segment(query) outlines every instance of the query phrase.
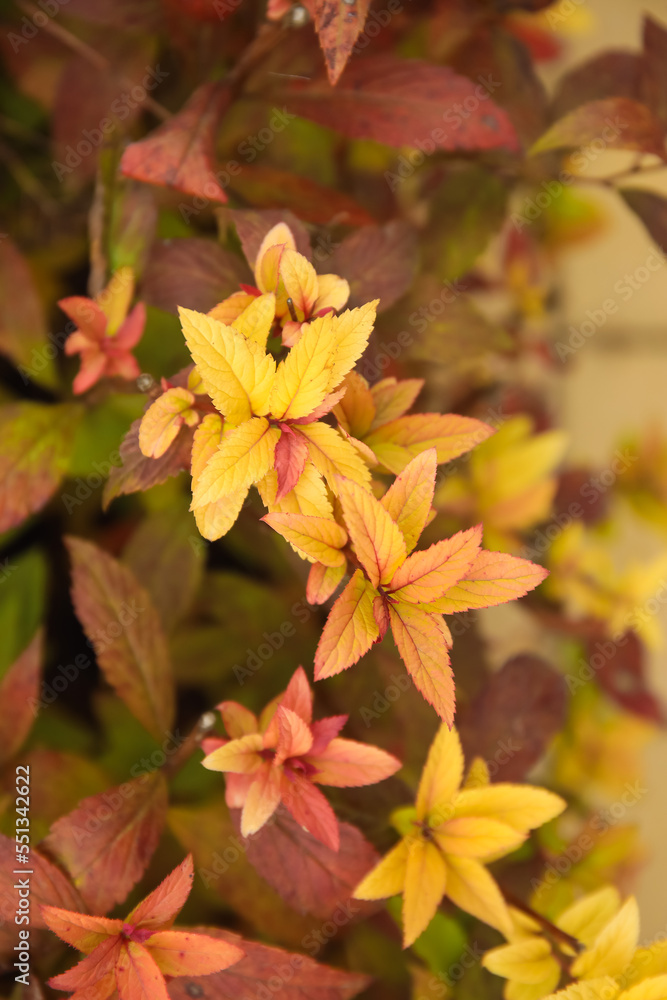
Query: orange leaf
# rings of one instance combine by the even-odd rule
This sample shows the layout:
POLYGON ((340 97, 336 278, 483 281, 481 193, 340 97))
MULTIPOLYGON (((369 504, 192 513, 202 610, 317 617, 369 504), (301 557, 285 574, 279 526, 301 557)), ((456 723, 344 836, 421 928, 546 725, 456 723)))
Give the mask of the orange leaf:
POLYGON ((275 767, 282 764, 289 758, 301 756, 307 753, 313 744, 313 735, 309 725, 295 712, 281 704, 277 708, 275 717, 278 724, 279 735, 273 762, 275 767))
POLYGON ((434 492, 437 467, 437 451, 433 448, 423 452, 408 464, 380 500, 381 505, 385 508, 404 536, 407 553, 411 552, 418 540, 429 518, 434 492))
POLYGON ((146 138, 127 147, 121 161, 121 173, 147 183, 173 187, 186 193, 223 203, 227 201, 227 196, 214 175, 216 133, 219 122, 230 102, 230 89, 224 83, 206 83, 195 91, 182 110, 146 138))
POLYGON ((116 979, 119 996, 126 1000, 169 1000, 169 996, 163 976, 155 960, 144 946, 133 941, 126 941, 118 958, 116 966, 116 979))
POLYGON ((241 948, 224 941, 217 940, 208 936, 192 932, 165 930, 152 934, 145 945, 162 973, 171 976, 194 975, 204 975, 220 971, 227 968, 240 960, 244 954, 241 948))
POLYGON ((438 611, 445 614, 473 609, 495 606, 521 597, 541 583, 548 574, 543 568, 524 559, 500 552, 491 552, 482 550, 479 554, 463 578, 441 598, 431 603, 429 609, 438 611))
POLYGON ((391 583, 391 590, 394 597, 403 601, 426 604, 440 597, 466 574, 472 565, 479 551, 482 535, 482 524, 435 543, 427 549, 412 553, 396 572, 391 583))
POLYGON ((336 493, 337 487, 337 477, 343 476, 365 487, 369 487, 371 478, 367 466, 353 447, 335 429, 320 421, 298 427, 297 433, 301 434, 307 439, 310 459, 317 470, 326 480, 330 488, 336 493))
POLYGON ((122 948, 122 943, 119 937, 115 936, 102 941, 94 951, 69 970, 49 980, 49 985, 61 990, 77 990, 75 997, 83 996, 87 1000, 108 1000, 114 989, 114 971, 116 962, 122 948))
POLYGON ((101 944, 110 938, 118 935, 122 929, 123 921, 118 919, 112 919, 75 912, 47 905, 43 905, 41 910, 46 926, 54 933, 64 941, 85 954, 89 954, 101 944))
POLYGON ((315 656, 315 679, 317 680, 334 675, 349 667, 356 662, 368 651, 379 636, 379 628, 373 613, 373 600, 376 594, 361 570, 356 570, 354 574, 332 608, 319 641, 315 656))
POLYGON ((146 457, 159 458, 166 452, 177 436, 184 421, 190 426, 198 422, 198 416, 192 409, 196 398, 187 388, 174 387, 167 390, 152 403, 142 418, 139 433, 139 447, 146 457))
POLYGON ((425 383, 423 379, 411 379, 398 381, 393 377, 389 377, 374 384, 370 389, 375 405, 376 411, 372 426, 373 429, 401 417, 410 409, 425 383))
POLYGON ((337 588, 345 575, 346 565, 335 567, 327 567, 319 563, 315 563, 311 567, 307 583, 306 596, 308 603, 312 605, 323 604, 330 598, 337 588))
POLYGON ((399 760, 378 747, 343 738, 334 738, 322 752, 308 754, 308 762, 317 768, 317 773, 310 779, 315 783, 339 787, 356 787, 376 783, 396 773, 402 765, 399 760))
POLYGON ((339 850, 340 840, 338 822, 334 812, 324 795, 304 776, 293 771, 288 775, 283 773, 281 779, 281 797, 284 804, 296 821, 316 838, 334 851, 339 850))
POLYGON ((270 513, 261 518, 281 535, 301 554, 311 561, 332 567, 346 566, 346 559, 341 550, 347 541, 347 533, 337 522, 330 518, 284 513, 270 513))
POLYGON ((142 928, 165 928, 171 926, 176 916, 185 903, 191 890, 194 870, 192 855, 188 855, 160 884, 157 888, 141 901, 124 920, 129 924, 141 924, 142 928))
POLYGON ((314 23, 325 59, 330 84, 335 85, 352 53, 353 48, 363 29, 370 5, 370 0, 363 0, 353 6, 343 0, 314 0, 314 23))
POLYGON ((444 414, 430 413, 404 416, 376 428, 365 438, 365 442, 385 467, 395 474, 402 472, 410 460, 428 448, 436 447, 438 463, 448 462, 472 449, 476 445, 485 440, 495 432, 493 428, 476 419, 455 414, 444 414))
POLYGON ((405 541, 399 529, 385 509, 371 494, 353 482, 341 478, 338 482, 338 489, 346 525, 357 556, 365 570, 373 586, 390 583, 397 570, 406 559, 405 541))
POLYGON ((398 650, 417 688, 449 726, 453 724, 455 708, 455 692, 453 675, 450 666, 448 632, 440 617, 426 612, 409 604, 390 604, 389 609, 392 631, 398 650))

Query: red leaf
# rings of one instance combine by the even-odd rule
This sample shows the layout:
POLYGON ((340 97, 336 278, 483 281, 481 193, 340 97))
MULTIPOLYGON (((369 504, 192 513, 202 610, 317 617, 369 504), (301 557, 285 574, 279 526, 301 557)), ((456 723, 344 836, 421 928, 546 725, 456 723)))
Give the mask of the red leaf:
POLYGON ((298 217, 308 222, 325 225, 334 222, 343 222, 347 225, 364 225, 373 222, 373 217, 350 196, 305 177, 272 167, 244 164, 240 173, 234 175, 230 181, 230 187, 247 201, 259 207, 291 209, 298 217))
POLYGON ((647 153, 653 153, 665 159, 665 142, 661 124, 648 107, 638 101, 625 98, 609 98, 584 103, 554 123, 538 140, 530 150, 533 155, 553 150, 583 146, 602 136, 607 148, 636 150, 647 153))
POLYGON ((166 817, 167 803, 167 786, 163 775, 158 770, 83 800, 75 810, 55 822, 42 846, 68 870, 87 905, 95 913, 105 913, 115 904, 123 901, 130 890, 142 876, 157 846, 166 817))
MULTIPOLYGON (((36 283, 27 263, 10 238, 6 236, 0 243, 0 352, 10 358, 14 363, 23 365, 30 371, 35 360, 39 360, 40 370, 45 374, 51 371, 52 366, 43 350, 46 345, 47 330, 43 307, 39 297, 36 283)), ((40 377, 36 369, 35 376, 40 377)))
POLYGON ((121 173, 149 183, 173 187, 186 193, 223 203, 227 201, 227 196, 214 175, 216 129, 230 102, 230 91, 224 83, 207 83, 197 89, 181 111, 146 138, 127 147, 121 161, 121 173))
POLYGON ((311 958, 242 939, 237 935, 216 928, 200 927, 191 929, 242 948, 246 956, 228 970, 202 978, 178 978, 170 982, 168 992, 172 1000, 192 1000, 193 995, 204 1000, 259 1000, 270 995, 273 1000, 349 1000, 368 987, 371 979, 366 975, 333 968, 317 963, 311 958))
MULTIPOLYGON (((80 912, 86 907, 79 893, 65 873, 35 848, 31 847, 30 854, 30 865, 25 865, 33 871, 30 882, 31 925, 39 929, 47 926, 40 909, 41 905, 49 905, 80 912)), ((14 923, 17 899, 16 891, 13 887, 17 877, 12 870, 19 867, 16 862, 17 846, 14 837, 10 838, 0 834, 0 922, 11 922, 17 933, 19 928, 14 923)))
POLYGON ((232 293, 247 276, 246 270, 237 256, 210 239, 198 238, 162 240, 153 246, 142 284, 142 294, 147 304, 177 314, 179 306, 207 312, 232 293))
POLYGON ((356 4, 345 3, 345 0, 314 0, 312 5, 314 14, 314 23, 325 59, 329 81, 333 86, 337 82, 352 52, 354 45, 362 31, 368 14, 370 0, 358 0, 356 4))
POLYGON ((292 490, 303 471, 308 454, 308 447, 306 441, 299 435, 293 433, 287 425, 282 425, 282 433, 275 450, 274 466, 277 473, 278 489, 276 495, 276 502, 282 499, 292 490))
POLYGON ((519 147, 517 136, 507 114, 487 96, 482 101, 478 94, 480 84, 457 74, 447 67, 385 55, 358 59, 347 68, 335 89, 322 80, 304 85, 294 84, 283 97, 291 111, 338 131, 351 138, 374 140, 396 148, 429 143, 435 149, 472 151, 498 149, 517 151, 519 147), (475 104, 469 116, 464 119, 454 110, 456 104, 467 101, 475 104))
MULTIPOLYGON (((347 905, 354 916, 367 913, 366 905, 358 902, 349 903, 356 886, 377 861, 377 853, 355 826, 340 822, 340 845, 338 851, 333 851, 302 828, 285 809, 279 809, 272 821, 260 831, 245 840, 247 858, 265 880, 298 912, 313 913, 317 918, 328 919, 339 908, 345 909, 347 905)), ((239 828, 240 811, 234 809, 231 813, 235 825, 239 828)))
POLYGON ((379 311, 385 310, 401 297, 411 286, 417 267, 417 241, 414 229, 402 220, 394 220, 382 226, 363 227, 346 237, 319 269, 340 275, 348 280, 350 287, 349 307, 355 307, 375 298, 380 298, 379 311))
POLYGON ((193 859, 190 853, 160 884, 157 888, 140 902, 125 919, 128 924, 141 924, 142 928, 152 929, 170 927, 178 913, 184 905, 191 891, 194 872, 193 859))
POLYGON ((457 726, 466 758, 469 762, 474 756, 481 756, 487 761, 492 779, 507 782, 520 781, 543 754, 549 743, 564 724, 567 710, 567 692, 563 677, 545 661, 536 656, 526 654, 517 656, 506 662, 501 669, 492 675, 478 696, 458 712, 457 726))
POLYGON ((139 585, 131 571, 98 547, 79 538, 69 537, 66 541, 72 562, 72 598, 76 613, 95 651, 98 663, 106 678, 134 715, 157 740, 163 739, 172 723, 174 712, 174 684, 166 641, 161 622, 147 592, 139 585))
POLYGON ((627 710, 657 723, 664 722, 664 712, 658 700, 648 687, 645 671, 645 648, 634 632, 629 632, 612 641, 602 632, 597 640, 588 639, 586 663, 597 663, 602 656, 604 662, 600 666, 596 666, 596 675, 600 685, 617 703, 627 710))
POLYGON ((139 447, 139 430, 142 418, 134 421, 120 446, 119 451, 123 463, 120 467, 113 466, 103 492, 103 508, 106 509, 113 499, 121 495, 149 489, 166 481, 169 477, 177 475, 185 469, 190 467, 193 435, 193 430, 184 425, 168 450, 158 459, 149 458, 143 455, 139 447))
POLYGON ((283 803, 298 823, 324 844, 334 851, 338 851, 340 840, 338 822, 334 812, 323 793, 311 783, 309 779, 296 772, 282 775, 281 786, 281 796, 283 803))
POLYGON ((43 632, 40 628, 30 643, 0 681, 0 763, 7 761, 20 749, 31 728, 35 718, 32 706, 38 699, 43 651, 43 632))

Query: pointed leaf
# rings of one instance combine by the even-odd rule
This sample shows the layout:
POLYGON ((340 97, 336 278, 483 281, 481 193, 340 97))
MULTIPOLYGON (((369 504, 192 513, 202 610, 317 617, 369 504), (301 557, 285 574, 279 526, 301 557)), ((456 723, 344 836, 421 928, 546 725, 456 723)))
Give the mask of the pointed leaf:
POLYGON ((199 419, 192 409, 195 399, 194 394, 185 388, 174 387, 161 394, 151 405, 142 418, 139 433, 139 447, 145 456, 151 458, 160 458, 166 452, 177 436, 184 419, 190 426, 199 419))
POLYGON ((379 501, 399 528, 405 539, 407 553, 410 553, 415 546, 428 520, 432 506, 437 468, 437 454, 435 449, 428 449, 411 461, 394 481, 379 501))
POLYGON ((130 570, 92 543, 71 536, 66 541, 72 562, 72 598, 77 615, 95 651, 98 662, 106 678, 133 713, 156 739, 162 740, 171 726, 174 712, 174 684, 164 632, 159 617, 147 593, 137 582, 130 570))
POLYGON ((284 693, 280 699, 280 706, 289 709, 297 715, 310 726, 312 718, 313 694, 303 667, 298 667, 291 679, 284 693))
POLYGON ((435 844, 421 837, 415 837, 410 843, 407 856, 403 908, 403 943, 405 948, 411 945, 430 923, 445 892, 447 881, 447 867, 440 851, 435 844))
POLYGON ((405 541, 399 529, 385 509, 375 497, 355 483, 341 478, 338 482, 338 491, 345 521, 357 557, 364 568, 373 586, 389 584, 398 569, 406 558, 405 541))
POLYGON ((309 415, 322 401, 333 386, 330 385, 336 349, 336 328, 334 324, 335 317, 329 314, 314 320, 303 327, 304 331, 297 344, 290 351, 286 359, 278 365, 271 395, 270 408, 272 415, 281 420, 292 420, 309 415))
MULTIPOLYGON (((30 847, 30 867, 34 873, 31 882, 31 926, 38 928, 47 927, 47 922, 41 910, 42 905, 60 909, 71 917, 71 911, 79 912, 85 910, 85 905, 79 893, 63 870, 50 861, 36 847, 30 847)), ((16 840, 0 834, 0 916, 15 927, 17 936, 19 927, 14 924, 16 901, 16 891, 14 887, 16 876, 13 871, 16 867, 16 840), (6 906, 9 899, 11 906, 6 906)))
POLYGON ((473 564, 479 552, 482 536, 482 524, 472 528, 458 532, 450 538, 435 543, 425 550, 413 552, 397 570, 391 582, 391 592, 395 598, 412 603, 428 604, 440 597, 463 577, 473 564))
POLYGON ((286 707, 281 702, 276 709, 275 717, 277 721, 279 734, 274 759, 274 766, 282 765, 289 757, 300 757, 308 753, 313 743, 313 736, 309 724, 302 719, 297 713, 286 707))
MULTIPOLYGON (((247 496, 247 487, 196 508, 194 512, 197 528, 204 537, 211 541, 221 537, 229 531, 236 521, 247 496)), ((224 423, 219 414, 207 414, 195 431, 192 448, 191 466, 193 490, 193 494, 210 459, 218 452, 223 436, 224 423)))
POLYGON ((494 606, 519 598, 540 584, 548 574, 543 568, 526 560, 505 553, 481 551, 464 577, 443 596, 430 604, 430 608, 445 614, 479 608, 494 606))
POLYGON ((326 567, 321 564, 315 563, 311 568, 307 582, 306 599, 310 605, 324 604, 333 594, 346 574, 346 565, 335 567, 326 567))
POLYGON ((103 494, 103 506, 105 510, 114 498, 121 495, 147 489, 165 482, 169 477, 177 475, 184 469, 189 467, 191 454, 193 433, 191 428, 185 426, 181 428, 177 437, 172 445, 159 460, 147 458, 142 452, 139 446, 139 435, 141 419, 134 421, 119 448, 122 465, 112 467, 103 494))
POLYGON ((639 913, 637 903, 634 897, 630 897, 597 938, 593 946, 577 957, 572 967, 572 974, 579 978, 594 978, 606 976, 619 976, 626 970, 631 961, 637 945, 639 936, 639 913))
POLYGON ((333 738, 320 753, 310 752, 307 756, 308 763, 316 768, 316 773, 311 776, 312 781, 319 784, 340 787, 356 787, 376 783, 392 775, 402 767, 401 762, 394 757, 378 747, 342 738, 333 738))
POLYGON ((453 723, 455 708, 455 687, 449 659, 449 648, 448 633, 438 615, 432 615, 406 604, 389 605, 392 632, 399 652, 417 688, 438 714, 450 727, 453 723))
POLYGON ((224 941, 217 940, 207 935, 191 932, 167 930, 155 933, 148 941, 148 950, 163 974, 172 976, 195 975, 205 975, 225 969, 237 962, 245 955, 241 948, 224 941))
POLYGON ((607 148, 636 150, 647 153, 653 153, 665 159, 665 145, 660 123, 646 106, 638 101, 622 97, 612 97, 583 104, 553 124, 530 149, 531 155, 568 147, 577 148, 603 136, 607 148))
POLYGON ((376 408, 376 412, 372 427, 373 429, 401 417, 410 409, 424 385, 424 379, 412 379, 397 381, 394 377, 389 377, 378 382, 370 388, 376 408))
POLYGON ((278 428, 270 427, 265 417, 254 417, 224 435, 219 449, 208 462, 195 487, 193 498, 193 509, 240 492, 262 478, 273 465, 275 450, 281 432, 278 428))
POLYGON ((299 426, 295 433, 303 435, 308 443, 310 459, 318 471, 326 480, 333 492, 337 491, 337 477, 342 476, 364 487, 369 488, 371 478, 367 466, 355 450, 333 427, 319 422, 299 426))
POLYGON ((333 328, 336 346, 336 350, 328 388, 329 392, 336 388, 361 356, 366 348, 375 321, 378 302, 376 298, 355 309, 348 309, 336 316, 329 314, 322 319, 333 328))
POLYGON ((261 349, 265 350, 267 341, 275 316, 275 295, 269 292, 252 299, 250 303, 233 322, 234 328, 248 339, 254 341, 261 349))
POLYGON ((192 855, 188 855, 160 884, 157 888, 140 902, 125 919, 126 924, 141 924, 142 929, 152 929, 169 927, 185 903, 191 890, 194 872, 192 855))
POLYGON ((133 941, 127 941, 119 955, 116 966, 116 982, 119 995, 126 1000, 170 1000, 164 978, 155 960, 146 947, 133 941))
POLYGON ((312 784, 310 780, 300 773, 292 771, 283 773, 281 783, 281 797, 284 804, 296 821, 317 839, 334 851, 338 851, 340 844, 338 821, 333 810, 322 792, 312 784))
POLYGON ((266 355, 256 343, 248 340, 232 326, 227 326, 210 317, 181 307, 179 314, 188 348, 200 374, 206 389, 218 410, 233 423, 240 423, 255 415, 262 415, 268 412, 270 395, 275 373, 275 363, 271 355, 266 355))
POLYGON ((115 965, 124 945, 118 937, 108 938, 97 946, 94 951, 65 973, 51 978, 48 985, 63 990, 77 990, 73 997, 87 1000, 107 1000, 111 995, 115 985, 114 980, 115 965))
POLYGON ((314 6, 314 23, 325 58, 329 83, 335 85, 352 53, 356 42, 362 32, 369 8, 369 0, 364 0, 353 7, 340 0, 317 0, 314 6))
POLYGON ((312 562, 318 562, 326 566, 345 566, 346 560, 341 550, 347 542, 347 535, 344 529, 332 519, 294 514, 269 513, 261 519, 267 523, 287 540, 302 554, 312 562))
POLYGON ((463 776, 464 760, 458 733, 446 724, 442 724, 431 746, 420 781, 416 802, 416 815, 419 820, 428 820, 430 826, 437 827, 451 816, 451 804, 460 787, 463 776))
POLYGON ((520 831, 524 831, 538 827, 549 821, 562 812, 566 805, 562 798, 546 789, 523 784, 511 784, 505 782, 480 788, 469 788, 462 790, 457 799, 454 808, 454 816, 472 816, 491 817, 520 831))
POLYGON ((42 846, 59 860, 71 875, 75 885, 90 909, 97 913, 108 911, 114 904, 123 901, 130 890, 142 876, 158 844, 166 816, 167 802, 167 786, 163 775, 158 770, 125 783, 121 786, 83 800, 73 812, 56 820, 42 846), (118 802, 113 810, 109 805, 109 801, 118 802))
POLYGON ((204 84, 194 91, 184 108, 146 138, 127 147, 121 161, 121 170, 123 174, 148 183, 173 187, 186 193, 223 203, 227 201, 227 196, 215 177, 215 142, 218 124, 230 102, 231 92, 226 84, 218 82, 204 84))
POLYGON ((395 474, 400 474, 413 457, 435 446, 439 463, 448 462, 472 449, 494 433, 494 429, 478 420, 454 414, 415 414, 401 417, 376 428, 366 437, 365 442, 385 467, 395 474))
POLYGON ((508 938, 512 933, 512 921, 504 899, 495 881, 482 864, 475 860, 467 858, 447 856, 447 896, 460 908, 499 930, 508 938))
POLYGON ((89 954, 102 943, 119 934, 123 926, 123 920, 113 919, 64 910, 53 906, 46 905, 41 907, 41 912, 46 926, 61 939, 84 954, 89 954))
POLYGON ((444 854, 470 858, 485 858, 497 855, 510 853, 522 844, 526 838, 525 834, 497 820, 479 817, 461 817, 448 820, 441 829, 433 834, 436 842, 444 854))
POLYGON ((407 838, 403 838, 394 848, 389 851, 355 889, 354 897, 367 900, 383 899, 403 892, 406 880, 407 862, 410 844, 407 838))
POLYGON ((319 641, 315 657, 315 679, 319 680, 336 674, 349 667, 368 651, 379 636, 379 628, 373 614, 373 600, 376 594, 361 570, 356 570, 354 574, 332 608, 319 641))

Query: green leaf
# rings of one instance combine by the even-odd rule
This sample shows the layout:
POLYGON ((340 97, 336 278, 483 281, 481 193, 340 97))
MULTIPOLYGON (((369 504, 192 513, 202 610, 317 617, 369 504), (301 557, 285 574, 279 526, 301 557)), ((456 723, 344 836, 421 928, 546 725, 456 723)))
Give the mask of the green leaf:
POLYGON ((2 579, 0 583, 0 634, 3 638, 0 648, 0 677, 4 676, 8 669, 29 644, 43 618, 46 575, 46 563, 40 551, 32 550, 16 560, 8 559, 2 565, 2 579))
POLYGON ((72 404, 62 404, 51 406, 30 402, 19 402, 0 407, 0 439, 3 443, 0 455, 0 533, 16 526, 47 503, 67 472, 70 465, 74 432, 85 411, 82 407, 72 404))

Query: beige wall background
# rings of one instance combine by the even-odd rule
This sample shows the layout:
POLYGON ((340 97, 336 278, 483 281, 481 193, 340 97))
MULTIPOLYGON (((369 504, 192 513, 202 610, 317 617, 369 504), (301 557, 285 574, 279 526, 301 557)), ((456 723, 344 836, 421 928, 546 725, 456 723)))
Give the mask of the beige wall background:
MULTIPOLYGON (((667 266, 659 270, 625 303, 619 301, 619 311, 578 350, 562 388, 562 420, 572 436, 570 459, 601 465, 611 455, 620 434, 658 420, 667 431, 667 266)), ((603 206, 610 221, 605 234, 567 254, 562 266, 565 326, 580 325, 588 309, 597 309, 606 298, 619 298, 612 290, 615 282, 644 263, 653 246, 644 229, 616 195, 596 188, 595 199, 603 206)), ((626 817, 638 823, 650 858, 639 879, 638 895, 642 917, 642 940, 648 941, 667 929, 667 733, 662 733, 646 751, 646 794, 626 817)), ((641 45, 641 28, 643 13, 649 13, 667 25, 667 0, 643 3, 632 0, 589 0, 573 18, 591 21, 582 33, 568 32, 565 65, 575 65, 590 55, 610 47, 638 50, 641 45)), ((623 543, 622 557, 658 555, 665 545, 654 532, 634 530, 623 543)), ((667 705, 667 607, 660 618, 666 646, 651 655, 650 670, 653 685, 667 705)), ((613 173, 624 153, 604 153, 594 167, 602 173, 613 173)), ((649 188, 667 193, 667 170, 651 175, 649 188)), ((550 68, 544 77, 548 80, 555 74, 550 68)))

